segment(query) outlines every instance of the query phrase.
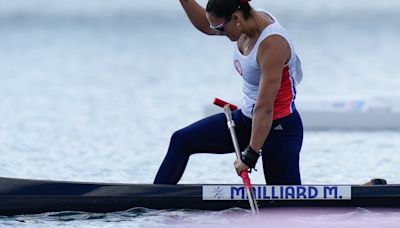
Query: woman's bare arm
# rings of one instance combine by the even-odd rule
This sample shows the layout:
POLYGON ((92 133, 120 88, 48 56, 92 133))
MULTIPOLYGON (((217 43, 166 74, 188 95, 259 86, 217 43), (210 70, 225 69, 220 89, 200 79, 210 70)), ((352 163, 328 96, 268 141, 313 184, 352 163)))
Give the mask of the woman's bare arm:
POLYGON ((194 0, 180 0, 180 2, 188 17, 191 22, 194 26, 196 28, 200 31, 208 35, 218 35, 215 31, 210 28, 209 23, 206 17, 206 13, 205 9, 194 0))
POLYGON ((272 125, 275 100, 281 84, 283 70, 286 63, 290 58, 291 54, 289 45, 285 39, 277 35, 273 35, 262 42, 260 46, 257 58, 261 71, 261 75, 259 93, 253 113, 253 121, 250 145, 254 150, 258 151, 263 146, 272 125))

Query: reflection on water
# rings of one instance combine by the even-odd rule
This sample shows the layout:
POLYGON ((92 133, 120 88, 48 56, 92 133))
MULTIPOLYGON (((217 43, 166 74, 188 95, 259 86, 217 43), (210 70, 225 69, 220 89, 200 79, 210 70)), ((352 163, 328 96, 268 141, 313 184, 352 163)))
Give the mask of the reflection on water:
POLYGON ((134 208, 128 211, 104 214, 76 212, 64 212, 25 216, 17 216, 9 218, 0 218, 0 225, 30 225, 39 224, 47 226, 57 225, 70 226, 77 224, 87 227, 104 226, 108 227, 112 224, 118 226, 126 226, 141 227, 145 224, 152 224, 148 226, 165 226, 167 225, 177 227, 210 227, 228 225, 231 227, 256 226, 266 225, 276 227, 286 227, 290 225, 297 227, 349 227, 360 226, 369 228, 376 227, 397 227, 400 223, 400 211, 395 209, 374 209, 352 208, 286 208, 262 209, 259 216, 253 216, 250 211, 237 208, 218 212, 187 210, 151 210, 143 208, 134 208))

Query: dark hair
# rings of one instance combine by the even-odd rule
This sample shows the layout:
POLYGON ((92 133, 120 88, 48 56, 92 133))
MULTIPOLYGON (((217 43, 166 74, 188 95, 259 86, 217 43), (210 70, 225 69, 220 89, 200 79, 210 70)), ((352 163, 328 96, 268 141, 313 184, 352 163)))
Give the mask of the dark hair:
POLYGON ((219 18, 230 19, 233 13, 234 13, 238 10, 242 11, 243 14, 245 19, 246 20, 251 17, 252 17, 251 12, 252 8, 246 0, 209 0, 206 7, 206 11, 211 14, 219 18))

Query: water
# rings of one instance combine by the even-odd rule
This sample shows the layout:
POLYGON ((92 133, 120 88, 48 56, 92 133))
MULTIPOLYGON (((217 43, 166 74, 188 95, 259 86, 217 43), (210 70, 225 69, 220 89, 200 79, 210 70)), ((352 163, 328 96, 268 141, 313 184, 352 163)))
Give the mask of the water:
POLYGON ((360 208, 354 209, 316 209, 312 208, 306 209, 284 209, 262 210, 259 216, 253 216, 247 211, 237 208, 218 212, 196 211, 150 210, 143 208, 135 208, 128 211, 105 214, 74 212, 49 213, 37 215, 27 215, 4 218, 0 218, 3 226, 34 227, 74 226, 95 227, 204 227, 217 227, 228 225, 231 227, 256 226, 257 227, 266 225, 276 227, 284 227, 293 226, 302 228, 311 227, 322 227, 332 228, 336 227, 351 228, 356 224, 366 228, 380 227, 391 228, 397 228, 400 221, 399 216, 400 212, 382 209, 369 210, 360 208))
MULTIPOLYGON (((176 130, 204 116, 202 108, 218 96, 232 101, 241 90, 240 78, 235 75, 231 64, 232 44, 222 37, 207 37, 200 34, 190 26, 178 2, 154 1, 135 2, 124 0, 105 2, 95 0, 81 1, 42 0, 30 1, 0 1, 0 149, 2 156, 0 163, 0 176, 45 179, 112 182, 151 183, 167 148, 170 135, 176 130)), ((317 1, 296 2, 288 1, 265 2, 253 1, 257 6, 266 8, 275 14, 292 34, 303 63, 305 77, 299 89, 299 98, 325 97, 334 99, 347 98, 367 98, 379 96, 399 96, 397 70, 400 47, 398 42, 400 18, 398 1, 317 1)), ((400 158, 397 154, 400 143, 400 133, 392 131, 364 132, 321 131, 317 132, 306 132, 301 157, 302 180, 306 184, 339 183, 356 184, 365 182, 374 177, 384 177, 391 183, 400 183, 398 173, 400 158)), ((212 212, 173 211, 161 212, 149 210, 136 217, 137 211, 104 215, 80 214, 65 222, 57 216, 43 215, 0 219, 0 225, 53 226, 59 224, 71 226, 128 226, 133 222, 139 226, 164 226, 172 220, 183 220, 185 224, 205 225, 197 222, 211 217, 216 224, 228 223, 231 212, 212 212)), ((240 183, 232 168, 233 155, 197 155, 192 158, 180 183, 240 183), (216 175, 205 175, 210 168, 216 175)), ((339 212, 349 217, 377 220, 382 219, 388 223, 398 223, 399 214, 368 212, 368 216, 357 211, 339 212)), ((262 170, 252 176, 255 183, 264 183, 262 170)), ((321 220, 338 221, 341 217, 320 215, 321 220)), ((299 219, 305 216, 299 213, 299 219)))

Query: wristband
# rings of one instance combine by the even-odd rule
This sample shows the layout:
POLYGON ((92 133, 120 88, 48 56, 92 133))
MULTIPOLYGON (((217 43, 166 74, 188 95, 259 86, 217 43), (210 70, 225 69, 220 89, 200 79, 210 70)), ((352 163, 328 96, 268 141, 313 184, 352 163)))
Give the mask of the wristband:
POLYGON ((257 152, 250 147, 250 145, 248 145, 244 151, 242 153, 241 159, 243 163, 247 165, 250 168, 255 168, 255 166, 260 156, 261 151, 260 149, 260 153, 257 152))

